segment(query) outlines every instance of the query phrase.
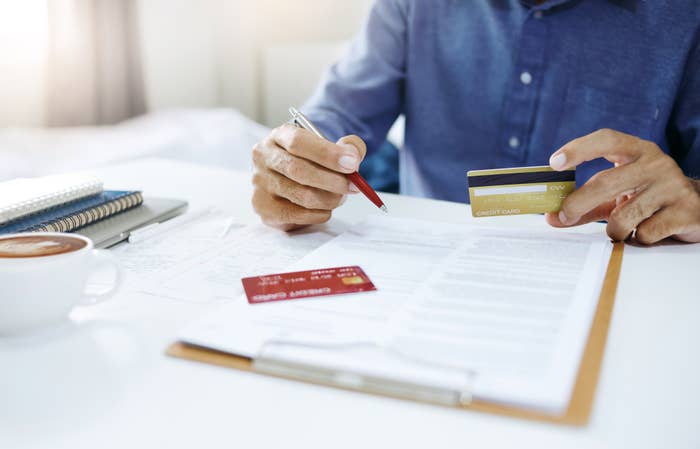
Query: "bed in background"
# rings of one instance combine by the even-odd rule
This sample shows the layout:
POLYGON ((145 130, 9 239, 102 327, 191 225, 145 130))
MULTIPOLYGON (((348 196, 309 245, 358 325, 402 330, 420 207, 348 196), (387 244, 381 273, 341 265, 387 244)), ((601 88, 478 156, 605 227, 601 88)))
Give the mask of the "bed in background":
MULTIPOLYGON (((222 108, 189 108, 157 111, 111 126, 63 128, 0 128, 0 180, 82 170, 115 162, 144 157, 162 157, 241 170, 251 169, 250 152, 253 145, 268 134, 270 128, 250 119, 234 109, 222 108)), ((288 119, 288 106, 302 104, 311 94, 321 78, 323 71, 340 56, 347 46, 347 42, 309 42, 269 46, 263 49, 261 54, 259 107, 261 121, 275 127, 288 119)), ((397 164, 395 150, 403 145, 403 122, 401 118, 389 133, 392 146, 387 145, 382 150, 381 162, 375 163, 368 161, 365 176, 386 179, 397 164)), ((393 191, 392 179, 383 184, 375 187, 393 191)))

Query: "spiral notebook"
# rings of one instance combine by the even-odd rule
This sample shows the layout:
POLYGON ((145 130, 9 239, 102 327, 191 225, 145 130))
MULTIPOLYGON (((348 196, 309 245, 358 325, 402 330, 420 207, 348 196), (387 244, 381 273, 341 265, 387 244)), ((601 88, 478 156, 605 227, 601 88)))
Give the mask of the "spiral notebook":
POLYGON ((103 190, 103 182, 94 176, 75 174, 65 174, 34 178, 20 178, 0 183, 0 226, 41 211, 94 195, 100 194, 103 190))
POLYGON ((121 191, 104 191, 104 192, 62 205, 52 207, 46 210, 33 213, 20 219, 12 221, 0 226, 0 234, 5 234, 27 232, 71 232, 138 206, 144 201, 141 192, 121 191))

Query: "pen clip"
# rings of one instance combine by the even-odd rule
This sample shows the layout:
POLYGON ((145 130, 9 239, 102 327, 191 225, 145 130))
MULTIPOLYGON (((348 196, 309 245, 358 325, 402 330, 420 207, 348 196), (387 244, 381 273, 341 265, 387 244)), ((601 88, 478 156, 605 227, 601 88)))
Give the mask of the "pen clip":
POLYGON ((289 111, 291 117, 288 123, 300 128, 305 128, 300 119, 300 115, 299 111, 295 108, 290 106, 289 111))
POLYGON ((137 228, 130 231, 129 234, 132 235, 137 235, 149 230, 151 230, 159 226, 161 223, 156 221, 156 222, 151 223, 137 228))
POLYGON ((289 107, 289 111, 292 117, 290 121, 294 125, 312 132, 317 136, 323 139, 328 140, 314 124, 300 111, 293 107, 289 107))

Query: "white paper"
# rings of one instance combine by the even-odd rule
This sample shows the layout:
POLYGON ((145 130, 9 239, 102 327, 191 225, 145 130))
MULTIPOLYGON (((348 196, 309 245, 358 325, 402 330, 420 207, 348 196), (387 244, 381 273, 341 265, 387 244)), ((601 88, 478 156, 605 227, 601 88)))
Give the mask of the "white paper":
POLYGON ((360 265, 376 285, 376 292, 250 306, 242 299, 200 319, 181 334, 182 340, 254 358, 263 351, 272 351, 275 357, 357 373, 459 389, 468 389, 478 398, 553 412, 562 411, 568 403, 597 302, 612 246, 603 235, 588 235, 492 229, 388 218, 371 218, 323 246, 294 265, 290 270, 360 265))
POLYGON ((294 233, 286 233, 260 224, 244 226, 239 224, 231 224, 231 218, 215 214, 187 224, 179 228, 134 244, 125 244, 114 250, 128 274, 127 288, 163 297, 198 302, 236 299, 242 292, 241 277, 279 272, 335 236, 338 232, 329 227, 317 227, 294 233))

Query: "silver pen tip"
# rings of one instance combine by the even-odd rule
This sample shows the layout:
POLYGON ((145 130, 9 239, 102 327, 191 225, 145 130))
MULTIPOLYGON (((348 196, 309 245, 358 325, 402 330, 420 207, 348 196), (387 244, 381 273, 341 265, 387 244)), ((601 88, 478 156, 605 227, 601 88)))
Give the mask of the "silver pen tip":
POLYGON ((383 212, 388 214, 388 210, 386 206, 384 205, 383 204, 380 208, 383 212))

